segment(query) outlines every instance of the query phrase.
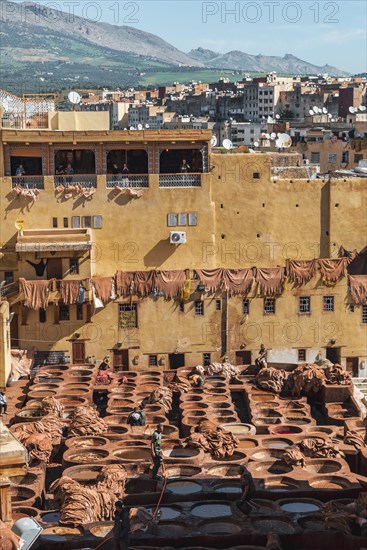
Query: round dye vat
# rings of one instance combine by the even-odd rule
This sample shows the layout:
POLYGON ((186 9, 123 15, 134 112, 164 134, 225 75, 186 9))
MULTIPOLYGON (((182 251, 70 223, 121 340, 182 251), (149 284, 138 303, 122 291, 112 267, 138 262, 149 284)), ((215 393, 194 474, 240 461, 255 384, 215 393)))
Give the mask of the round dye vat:
POLYGON ((262 446, 266 448, 273 449, 279 449, 281 450, 286 448, 293 444, 292 443, 291 441, 287 439, 277 438, 272 439, 268 438, 270 439, 263 439, 262 442, 262 446))
POLYGON ((213 518, 231 516, 232 514, 232 510, 230 505, 221 503, 211 503, 207 504, 198 504, 192 507, 190 513, 194 516, 204 518, 213 518))
POLYGON ((214 487, 214 491, 217 493, 228 493, 241 494, 242 490, 239 481, 238 483, 234 482, 232 483, 227 483, 219 484, 214 487))
POLYGON ((198 526, 198 530, 206 534, 211 535, 229 535, 237 533, 243 529, 239 523, 232 521, 222 521, 214 520, 212 521, 207 521, 203 522, 198 526))
POLYGON ((51 527, 44 529, 41 535, 41 540, 47 540, 51 542, 62 542, 70 540, 82 535, 82 530, 77 528, 71 528, 60 526, 54 526, 56 527, 51 527))
POLYGON ((41 514, 41 521, 47 523, 58 523, 60 519, 61 515, 59 511, 55 511, 57 512, 47 512, 43 514, 41 514))
POLYGON ((306 461, 306 466, 305 468, 308 472, 316 474, 328 474, 335 473, 341 470, 342 466, 337 460, 325 459, 310 459, 306 461))
POLYGON ((292 521, 287 521, 280 518, 271 517, 265 518, 253 519, 251 523, 256 530, 262 533, 290 534, 293 534, 297 532, 297 528, 292 521))
POLYGON ((287 502, 280 504, 280 508, 283 512, 295 514, 299 514, 310 513, 319 511, 320 507, 318 504, 312 502, 300 501, 293 501, 291 502, 287 502))
POLYGON ((39 512, 36 508, 30 507, 23 507, 19 506, 21 507, 13 507, 13 511, 12 516, 13 521, 16 521, 21 518, 32 516, 30 517, 35 517, 37 516, 39 512))
POLYGON ((264 462, 262 461, 258 463, 253 461, 251 468, 258 472, 266 471, 272 474, 283 474, 291 472, 293 469, 292 467, 281 460, 277 460, 273 462, 264 462))
POLYGON ((241 462, 246 459, 246 454, 238 451, 236 451, 230 456, 222 457, 218 457, 215 459, 219 462, 241 462))
POLYGON ((257 451, 252 454, 250 458, 253 460, 258 461, 271 461, 280 460, 283 454, 283 450, 281 449, 272 449, 268 448, 264 449, 260 448, 257 451))
POLYGON ((90 531, 94 537, 104 538, 110 534, 113 528, 113 524, 111 523, 105 524, 107 523, 104 523, 100 525, 96 525, 92 527, 91 527, 90 531))
POLYGON ((271 433, 277 435, 285 435, 301 433, 303 429, 298 426, 287 424, 279 424, 281 425, 273 426, 269 426, 269 433, 271 433))
POLYGON ((157 536, 164 537, 177 538, 186 534, 190 533, 191 530, 191 526, 185 523, 173 522, 159 522, 157 526, 157 536))
POLYGON ((256 429, 253 425, 249 424, 239 423, 228 423, 221 426, 224 430, 228 431, 237 436, 246 435, 255 435, 256 433, 256 429))
POLYGON ((291 478, 285 477, 280 475, 276 477, 271 477, 260 480, 260 484, 263 488, 267 490, 278 491, 285 491, 294 490, 299 487, 299 483, 295 480, 291 478))
POLYGON ((166 467, 166 474, 168 478, 179 477, 177 478, 186 477, 191 477, 195 475, 197 475, 201 473, 201 469, 200 467, 188 466, 173 466, 169 465, 171 466, 166 467))
POLYGON ((186 495, 200 492, 203 489, 200 483, 190 481, 181 480, 177 481, 171 481, 173 482, 168 481, 167 486, 168 491, 177 495, 186 495))
POLYGON ((211 478, 212 476, 224 478, 222 477, 239 477, 239 466, 240 465, 237 464, 229 466, 224 466, 218 465, 211 467, 208 470, 208 474, 209 474, 211 478))
MULTIPOLYGON (((181 509, 176 507, 165 506, 161 506, 158 513, 159 515, 159 519, 162 520, 173 520, 177 518, 181 515, 181 509)), ((147 508, 146 511, 152 515, 154 514, 156 508, 154 507, 152 508, 147 508)))
POLYGON ((338 490, 350 487, 350 481, 344 478, 336 476, 320 476, 320 477, 309 480, 309 485, 314 488, 318 489, 333 490, 338 490))
POLYGON ((327 528, 321 516, 322 515, 309 515, 311 516, 302 517, 297 520, 298 524, 300 525, 302 529, 307 530, 318 532, 319 531, 325 531, 328 529, 327 528))

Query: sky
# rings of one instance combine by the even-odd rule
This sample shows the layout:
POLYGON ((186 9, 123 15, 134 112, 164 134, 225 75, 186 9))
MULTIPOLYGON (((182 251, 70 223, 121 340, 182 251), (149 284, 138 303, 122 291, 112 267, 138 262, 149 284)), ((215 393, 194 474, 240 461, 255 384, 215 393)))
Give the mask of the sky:
POLYGON ((233 50, 240 50, 250 54, 276 55, 280 56, 290 53, 308 62, 321 66, 327 63, 354 74, 367 71, 367 40, 366 36, 367 4, 365 0, 339 0, 334 1, 308 0, 289 1, 285 0, 226 1, 208 0, 125 0, 36 0, 40 4, 69 13, 74 13, 93 21, 102 21, 118 25, 128 25, 157 35, 184 52, 200 47, 223 53, 233 50))

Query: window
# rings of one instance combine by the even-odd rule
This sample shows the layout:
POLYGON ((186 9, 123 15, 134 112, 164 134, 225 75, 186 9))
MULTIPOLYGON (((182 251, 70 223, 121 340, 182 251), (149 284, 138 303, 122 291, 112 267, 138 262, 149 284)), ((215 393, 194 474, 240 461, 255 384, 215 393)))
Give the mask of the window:
POLYGON ((275 298, 265 298, 264 301, 264 313, 267 314, 275 314, 275 298))
POLYGON ((310 297, 309 297, 301 296, 303 297, 299 297, 299 313, 310 313, 310 297))
POLYGON ((5 285, 10 284, 14 282, 14 276, 13 271, 6 271, 4 274, 5 285))
POLYGON ((253 179, 260 179, 261 175, 259 172, 254 172, 253 175, 253 179))
POLYGON ((125 329, 134 328, 138 328, 137 319, 137 304, 119 304, 119 327, 125 329))
POLYGON ((363 305, 362 308, 362 323, 367 324, 367 305, 363 305))
POLYGON ((167 226, 169 227, 173 227, 177 225, 177 214, 173 213, 169 213, 171 214, 167 214, 167 226))
POLYGON ((81 227, 80 222, 80 216, 73 216, 72 219, 72 228, 79 228, 81 227))
POLYGON ((54 217, 53 219, 52 217, 52 226, 53 228, 57 228, 58 226, 58 219, 54 217))
POLYGON ((204 303, 202 300, 198 300, 196 301, 195 302, 195 314, 198 315, 204 315, 204 303))
POLYGON ((349 151, 346 151, 342 152, 342 163, 348 163, 349 161, 349 151))
POLYGON ((185 213, 179 213, 178 216, 178 226, 186 226, 187 224, 187 214, 185 213))
POLYGON ((312 152, 311 155, 311 163, 312 163, 316 164, 320 162, 320 153, 318 152, 312 152))
POLYGON ((41 323, 45 323, 46 321, 46 310, 44 309, 39 309, 39 322, 41 323))
POLYGON ((76 319, 79 320, 83 320, 83 305, 81 304, 77 304, 76 309, 76 319))
POLYGON ((298 349, 298 361, 306 361, 306 349, 298 349))
POLYGON ((102 216, 98 215, 94 215, 96 216, 93 216, 93 228, 96 229, 102 228, 102 216))
POLYGON ((69 268, 70 274, 79 274, 79 266, 78 259, 72 258, 69 261, 69 268))
POLYGON ((192 212, 188 214, 188 225, 191 226, 196 226, 197 224, 197 214, 196 212, 192 212))
POLYGON ((91 228, 92 222, 92 217, 90 216, 82 216, 82 227, 85 228, 91 228))
POLYGON ((149 366, 158 366, 158 356, 156 355, 149 355, 149 362, 148 360, 149 366))
POLYGON ((216 310, 219 311, 221 310, 221 301, 222 300, 218 299, 216 301, 216 310))
POLYGON ((243 315, 248 315, 249 313, 249 301, 248 299, 244 299, 242 302, 242 311, 243 315))
POLYGON ((337 161, 337 157, 336 153, 329 153, 328 156, 328 162, 331 163, 336 163, 337 161))
POLYGON ((334 296, 323 296, 323 311, 326 312, 333 312, 334 310, 334 296))
POLYGON ((359 161, 363 160, 363 154, 355 154, 354 157, 354 163, 359 163, 359 161))
POLYGON ((183 301, 179 303, 179 312, 184 313, 185 311, 185 304, 183 301))
POLYGON ((67 217, 64 217, 63 220, 63 226, 64 228, 68 228, 69 225, 69 221, 67 217))
POLYGON ((69 306, 67 305, 61 305, 59 309, 59 320, 62 321, 69 321, 70 319, 70 315, 69 306))
POLYGON ((211 354, 209 353, 204 353, 203 356, 203 366, 209 366, 211 363, 211 354))

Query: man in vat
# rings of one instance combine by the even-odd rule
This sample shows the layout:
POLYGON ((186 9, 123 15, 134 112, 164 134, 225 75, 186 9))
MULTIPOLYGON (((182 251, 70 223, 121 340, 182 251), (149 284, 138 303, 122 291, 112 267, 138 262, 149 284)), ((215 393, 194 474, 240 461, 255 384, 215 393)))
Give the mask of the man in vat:
POLYGON ((129 542, 130 521, 128 508, 126 508, 121 500, 118 500, 115 504, 115 511, 113 532, 114 546, 114 550, 128 550, 129 542))
POLYGON ((156 430, 153 432, 151 442, 151 452, 153 463, 153 467, 152 478, 156 480, 163 479, 157 474, 162 464, 163 460, 161 446, 162 439, 163 425, 158 423, 156 430))
POLYGON ((135 407, 132 413, 130 413, 127 419, 127 424, 131 426, 144 426, 146 422, 146 419, 145 414, 141 408, 137 407, 135 407))
POLYGON ((253 478, 251 474, 245 466, 241 465, 239 467, 240 481, 241 485, 242 495, 237 504, 238 507, 243 513, 248 514, 255 506, 250 502, 255 494, 256 490, 253 478))

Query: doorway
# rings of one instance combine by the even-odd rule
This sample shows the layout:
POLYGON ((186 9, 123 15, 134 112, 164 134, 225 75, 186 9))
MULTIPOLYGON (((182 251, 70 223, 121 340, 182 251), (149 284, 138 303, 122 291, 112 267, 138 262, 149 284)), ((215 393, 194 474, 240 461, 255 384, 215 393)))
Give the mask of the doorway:
POLYGON ((350 373, 352 377, 358 377, 358 373, 359 359, 358 357, 347 357, 346 360, 346 371, 350 373))
POLYGON ((124 371, 128 371, 129 369, 129 356, 128 349, 114 349, 113 352, 113 368, 114 372, 123 370, 124 371))
POLYGON ((185 366, 185 354, 182 354, 178 353, 176 354, 169 354, 169 361, 170 369, 177 369, 177 368, 185 366))
POLYGON ((17 313, 14 315, 10 324, 10 349, 19 348, 19 326, 18 328, 19 322, 19 317, 17 313))
POLYGON ((236 351, 236 365, 251 365, 251 361, 252 357, 251 351, 247 350, 236 351))
POLYGON ((334 364, 340 364, 341 358, 341 348, 339 347, 326 347, 326 358, 332 362, 334 364))
POLYGON ((49 258, 47 262, 47 278, 50 279, 54 278, 57 279, 62 279, 63 277, 62 262, 62 258, 49 258))
POLYGON ((72 351, 73 363, 76 364, 80 364, 85 363, 85 343, 83 342, 72 342, 72 351))

